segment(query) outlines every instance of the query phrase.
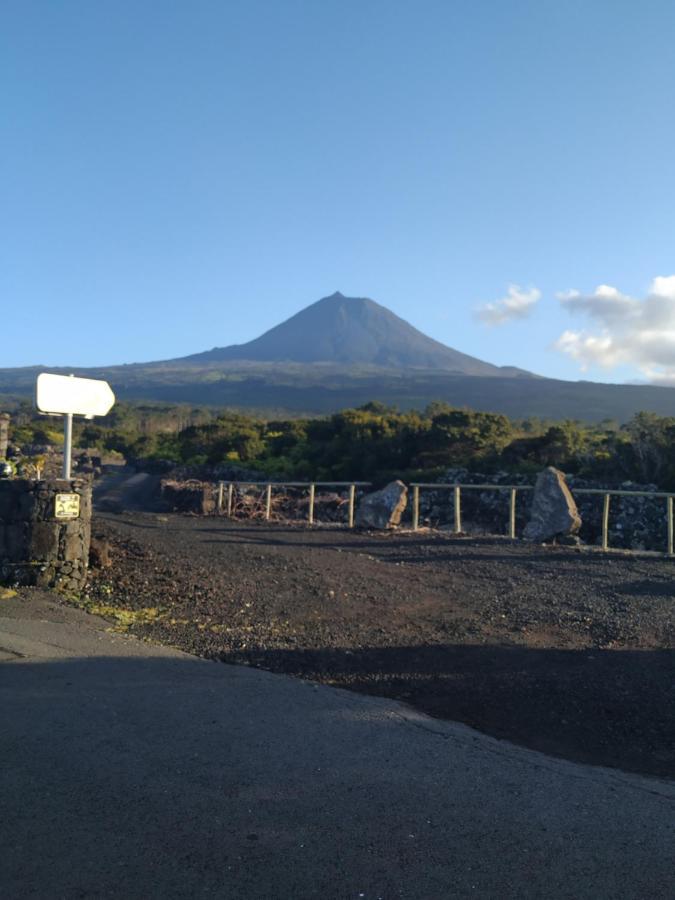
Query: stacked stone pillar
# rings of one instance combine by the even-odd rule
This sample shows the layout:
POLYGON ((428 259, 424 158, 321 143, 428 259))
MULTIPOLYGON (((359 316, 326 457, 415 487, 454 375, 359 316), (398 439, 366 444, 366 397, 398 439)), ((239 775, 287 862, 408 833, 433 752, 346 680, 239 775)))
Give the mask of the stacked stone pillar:
POLYGON ((87 479, 37 481, 29 479, 0 480, 0 581, 10 584, 55 588, 64 592, 79 592, 86 582, 91 529, 91 482, 87 479))

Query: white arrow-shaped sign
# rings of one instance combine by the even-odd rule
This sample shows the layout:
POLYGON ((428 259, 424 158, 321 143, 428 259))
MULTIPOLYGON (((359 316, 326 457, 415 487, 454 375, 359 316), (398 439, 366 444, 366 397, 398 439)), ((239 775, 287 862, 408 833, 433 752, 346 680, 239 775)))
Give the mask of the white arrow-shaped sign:
POLYGON ((70 376, 66 376, 44 373, 37 376, 36 397, 36 404, 39 411, 47 414, 78 415, 89 417, 106 415, 114 405, 115 397, 107 381, 70 376))
POLYGON ((69 376, 64 376, 47 373, 42 373, 37 377, 36 390, 36 406, 41 413, 56 415, 64 415, 64 438, 63 479, 71 479, 72 427, 72 415, 80 415, 89 418, 106 415, 114 405, 115 399, 113 392, 106 381, 69 376))

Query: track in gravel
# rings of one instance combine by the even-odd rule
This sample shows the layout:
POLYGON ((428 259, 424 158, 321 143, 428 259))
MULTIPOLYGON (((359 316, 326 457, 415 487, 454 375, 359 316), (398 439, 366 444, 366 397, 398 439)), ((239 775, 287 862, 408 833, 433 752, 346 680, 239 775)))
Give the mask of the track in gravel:
POLYGON ((95 603, 136 610, 130 631, 203 655, 300 676, 365 692, 398 698, 433 715, 461 721, 493 735, 575 760, 675 778, 675 563, 661 558, 600 554, 559 547, 544 547, 496 538, 464 539, 437 533, 363 534, 344 530, 136 513, 99 517, 95 526, 113 541, 113 568, 93 575, 89 593, 95 603))

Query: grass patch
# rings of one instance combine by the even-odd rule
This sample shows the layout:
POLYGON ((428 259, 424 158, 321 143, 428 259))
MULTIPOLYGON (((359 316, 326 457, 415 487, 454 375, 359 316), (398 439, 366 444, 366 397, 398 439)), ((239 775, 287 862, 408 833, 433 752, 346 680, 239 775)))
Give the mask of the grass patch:
POLYGON ((116 624, 116 631, 126 631, 135 626, 155 623, 163 618, 167 613, 158 607, 145 607, 138 609, 131 609, 98 602, 87 596, 83 596, 74 600, 75 605, 93 615, 97 615, 107 619, 112 619, 116 624))

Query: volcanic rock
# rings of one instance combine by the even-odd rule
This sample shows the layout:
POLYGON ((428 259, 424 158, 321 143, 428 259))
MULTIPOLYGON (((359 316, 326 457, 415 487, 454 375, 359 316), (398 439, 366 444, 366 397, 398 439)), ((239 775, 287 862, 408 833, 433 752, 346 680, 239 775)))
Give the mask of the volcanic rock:
POLYGON ((380 529, 388 529, 398 526, 407 504, 407 488, 403 482, 395 480, 382 489, 367 495, 362 499, 357 510, 355 523, 358 527, 380 529))
POLYGON ((561 535, 571 535, 579 531, 582 521, 573 497, 566 483, 564 474, 553 467, 549 467, 538 475, 535 486, 533 502, 530 513, 530 520, 524 530, 524 539, 534 541, 545 541, 561 535))

